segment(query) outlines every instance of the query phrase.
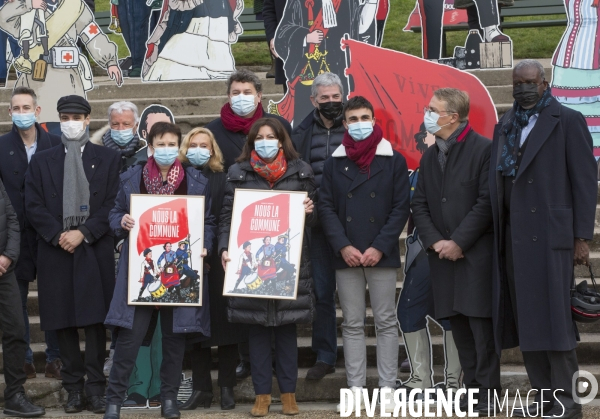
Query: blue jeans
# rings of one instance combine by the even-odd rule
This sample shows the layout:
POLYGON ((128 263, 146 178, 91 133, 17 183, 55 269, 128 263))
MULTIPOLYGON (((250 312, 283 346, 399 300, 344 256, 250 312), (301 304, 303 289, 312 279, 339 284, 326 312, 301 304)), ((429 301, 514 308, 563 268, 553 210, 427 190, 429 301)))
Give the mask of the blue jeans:
MULTIPOLYGON (((17 280, 21 297, 21 301, 25 326, 25 339, 27 346, 25 357, 25 362, 29 364, 33 364, 33 352, 30 347, 30 328, 27 309, 28 290, 29 282, 27 281, 17 280)), ((46 357, 46 362, 50 363, 59 358, 60 358, 60 354, 58 346, 58 339, 55 331, 45 331, 46 351, 45 349, 46 357)))
POLYGON ((136 68, 141 69, 146 52, 146 42, 148 38, 149 20, 151 12, 151 8, 144 1, 138 0, 120 0, 117 8, 119 21, 124 39, 131 53, 132 64, 132 68, 136 68))
MULTIPOLYGON (((6 56, 7 40, 8 40, 14 59, 20 55, 20 48, 17 41, 13 37, 9 35, 4 31, 0 30, 0 78, 5 79, 7 78, 7 67, 6 56)), ((4 3, 4 1, 1 2, 4 3)))
POLYGON ((336 287, 335 270, 333 266, 334 254, 321 228, 313 228, 311 235, 310 253, 314 287, 316 298, 316 316, 313 324, 312 349, 317 355, 317 362, 323 362, 329 365, 335 365, 337 357, 337 329, 335 295, 336 287))

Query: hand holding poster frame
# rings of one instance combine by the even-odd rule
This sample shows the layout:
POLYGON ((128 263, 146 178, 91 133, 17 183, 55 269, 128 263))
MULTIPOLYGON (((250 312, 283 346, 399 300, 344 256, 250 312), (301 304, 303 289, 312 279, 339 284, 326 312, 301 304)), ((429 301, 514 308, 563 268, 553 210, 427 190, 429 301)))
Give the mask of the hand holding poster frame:
POLYGON ((204 196, 186 196, 131 194, 131 216, 137 221, 129 236, 128 305, 136 305, 202 306, 202 292, 204 233, 204 196))
POLYGON ((305 216, 304 201, 307 197, 307 192, 275 191, 236 189, 232 213, 228 252, 230 260, 227 264, 223 292, 224 296, 282 299, 295 300, 297 296, 299 270, 302 250, 305 216))

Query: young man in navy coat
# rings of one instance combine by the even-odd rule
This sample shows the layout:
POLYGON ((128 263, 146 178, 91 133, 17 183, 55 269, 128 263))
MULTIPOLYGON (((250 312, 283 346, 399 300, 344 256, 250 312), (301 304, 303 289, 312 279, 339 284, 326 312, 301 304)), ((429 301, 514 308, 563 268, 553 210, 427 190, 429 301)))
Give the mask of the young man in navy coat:
POLYGON ((108 215, 114 204, 119 183, 120 155, 117 151, 90 143, 87 131, 90 121, 91 106, 84 98, 73 95, 59 99, 57 108, 61 122, 62 144, 35 154, 30 163, 25 182, 25 203, 28 213, 28 218, 38 235, 38 277, 39 305, 42 330, 57 330, 62 366, 63 387, 69 393, 65 413, 77 413, 86 408, 96 413, 104 413, 105 377, 103 373, 103 365, 106 352, 106 332, 103 324, 111 301, 115 282, 113 244, 113 234, 109 227, 108 215), (85 329, 85 361, 80 354, 78 328, 85 329))
MULTIPOLYGON (((16 276, 19 287, 25 325, 25 339, 28 345, 26 353, 24 368, 28 378, 36 378, 36 372, 33 363, 33 354, 30 347, 29 323, 27 309, 28 290, 29 284, 36 279, 36 267, 37 245, 36 234, 26 218, 23 195, 25 174, 30 161, 34 153, 45 150, 54 146, 60 144, 60 137, 46 132, 36 121, 41 109, 37 104, 37 96, 33 90, 24 86, 13 89, 9 110, 13 125, 10 132, 0 137, 0 177, 4 183, 8 195, 18 217, 21 234, 20 256, 15 269, 16 276)), ((45 335, 46 347, 46 365, 45 372, 46 376, 60 379, 61 364, 57 338, 55 331, 46 331, 45 335)))
POLYGON ((325 163, 320 189, 318 212, 325 235, 333 251, 338 293, 343 313, 343 345, 348 386, 357 394, 366 384, 366 347, 364 331, 365 295, 368 283, 377 333, 377 362, 379 377, 379 386, 388 390, 387 405, 393 409, 392 393, 396 385, 398 365, 398 332, 395 301, 397 270, 400 266, 399 238, 409 216, 409 192, 408 169, 404 157, 392 148, 391 143, 383 138, 381 128, 375 123, 373 106, 365 98, 358 96, 349 100, 344 110, 344 126, 348 129, 341 144, 325 163))

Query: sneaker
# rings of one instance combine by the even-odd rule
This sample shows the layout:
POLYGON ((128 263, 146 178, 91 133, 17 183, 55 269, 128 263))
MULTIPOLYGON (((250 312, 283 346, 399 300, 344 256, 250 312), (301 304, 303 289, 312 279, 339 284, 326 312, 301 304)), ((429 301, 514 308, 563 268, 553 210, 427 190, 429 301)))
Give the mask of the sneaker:
POLYGON ((320 361, 318 361, 314 366, 309 369, 306 375, 306 380, 320 380, 324 378, 326 374, 331 374, 335 372, 335 367, 320 361))
POLYGON ((114 349, 110 349, 109 356, 105 361, 104 365, 103 370, 105 376, 108 377, 112 368, 113 362, 114 353, 114 349))
MULTIPOLYGON (((364 408, 364 401, 362 398, 362 393, 363 387, 352 386, 354 387, 350 387, 350 389, 354 394, 354 406, 356 405, 356 398, 358 397, 360 400, 359 404, 361 412, 364 408)), ((341 408, 341 404, 338 404, 336 408, 336 412, 340 414, 341 408)), ((354 411, 354 407, 353 408, 352 410, 354 411)))
POLYGON ((24 393, 20 392, 5 400, 5 405, 3 413, 8 416, 13 416, 29 418, 34 417, 41 416, 45 414, 45 408, 35 405, 28 400, 24 393))
POLYGON ((385 407, 384 412, 389 413, 393 413, 395 408, 394 395, 395 389, 391 387, 382 387, 380 390, 378 400, 378 405, 381 405, 382 398, 385 397, 385 407), (389 392, 385 395, 382 393, 384 389, 389 392))
POLYGON ((53 361, 46 364, 45 371, 45 377, 52 378, 54 378, 58 380, 62 380, 61 373, 62 364, 61 360, 58 358, 53 361))
POLYGON ((25 363, 24 366, 24 370, 27 379, 31 379, 36 378, 36 371, 34 365, 29 363, 25 363))

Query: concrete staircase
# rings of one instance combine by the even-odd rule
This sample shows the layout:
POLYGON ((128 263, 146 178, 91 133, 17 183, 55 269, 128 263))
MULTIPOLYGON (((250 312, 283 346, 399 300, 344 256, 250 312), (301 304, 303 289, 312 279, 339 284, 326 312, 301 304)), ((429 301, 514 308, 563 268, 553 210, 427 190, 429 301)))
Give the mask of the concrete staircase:
MULTIPOLYGON (((201 126, 218 116, 221 106, 226 100, 226 87, 223 81, 194 83, 180 82, 157 84, 144 84, 127 80, 127 84, 118 89, 107 77, 95 77, 96 88, 87 94, 92 106, 92 132, 106 124, 106 109, 113 102, 119 100, 132 100, 141 110, 150 104, 157 103, 168 106, 173 112, 184 133, 197 126, 201 126)), ((338 325, 338 357, 336 373, 327 376, 319 382, 309 382, 304 379, 307 369, 315 363, 315 356, 311 349, 311 325, 298 326, 299 374, 297 393, 297 401, 339 401, 339 389, 346 386, 341 332, 342 314, 338 303, 337 317, 338 325)), ((65 402, 65 392, 61 390, 60 381, 44 378, 45 354, 44 334, 40 330, 36 283, 32 283, 28 302, 32 346, 38 378, 26 381, 26 390, 33 399, 46 406, 57 406, 65 402)), ((600 381, 600 323, 580 326, 581 338, 577 353, 581 368, 594 374, 600 381)), ((500 115, 512 106, 511 70, 474 71, 474 73, 487 86, 500 115)), ((520 352, 514 349, 502 353, 502 385, 512 393, 517 389, 526 391, 530 388, 520 352)), ((368 386, 377 386, 375 325, 371 309, 367 308, 366 319, 368 386)), ((441 328, 430 319, 433 346, 434 376, 436 383, 443 380, 444 353, 441 328)), ((592 264, 600 268, 600 212, 597 212, 594 240, 590 243, 592 264)), ((281 97, 281 86, 275 86, 272 79, 264 79, 264 73, 260 73, 263 83, 263 102, 265 106, 270 98, 276 100, 281 97)), ((253 402, 254 396, 251 378, 239 382, 236 391, 238 402, 253 402)), ((10 90, 0 89, 0 109, 9 107, 10 90)), ((10 120, 6 112, 0 114, 0 133, 10 130, 10 120)), ((578 281, 588 277, 585 267, 578 267, 576 273, 578 281)), ((396 298, 402 289, 403 274, 399 269, 396 290, 396 298)), ((407 356, 401 336, 399 342, 400 347, 399 362, 407 356)), ((213 371, 214 395, 219 397, 215 371, 213 371)), ((404 254, 405 232, 400 239, 401 254, 404 254)), ((404 380, 408 378, 408 374, 400 373, 399 377, 404 380)), ((189 370, 189 359, 186 358, 184 368, 189 370)), ((274 379, 273 392, 279 391, 274 379)), ((0 356, 0 373, 4 370, 0 356)), ((367 307, 370 307, 369 297, 367 292, 367 307)), ((551 70, 547 69, 547 80, 551 70)), ((3 380, 0 376, 2 390, 3 380)))

